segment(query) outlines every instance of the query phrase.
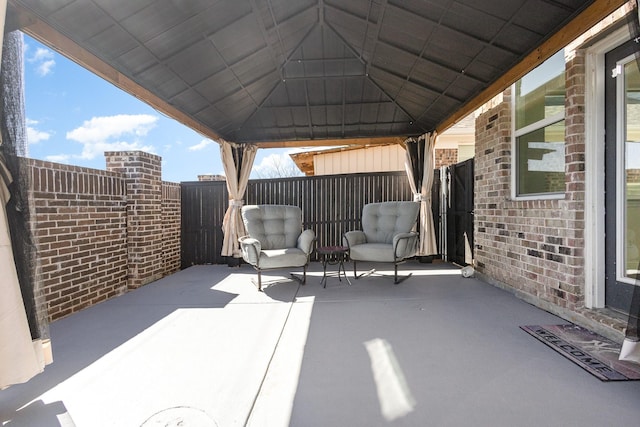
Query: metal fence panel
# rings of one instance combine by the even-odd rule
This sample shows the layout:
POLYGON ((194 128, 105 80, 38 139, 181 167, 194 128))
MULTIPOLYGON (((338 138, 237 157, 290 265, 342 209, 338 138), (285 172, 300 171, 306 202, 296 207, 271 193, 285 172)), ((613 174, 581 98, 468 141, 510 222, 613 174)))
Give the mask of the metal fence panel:
MULTIPOLYGON (((255 180, 249 180, 244 204, 279 204, 299 206, 302 210, 304 227, 315 231, 317 237, 316 246, 323 246, 341 244, 342 236, 346 231, 360 229, 360 218, 363 206, 367 203, 413 199, 408 180, 404 172, 386 172, 371 174, 351 174, 255 180)), ((207 181, 203 182, 182 182, 182 268, 197 264, 218 264, 227 262, 226 258, 220 255, 222 247, 222 221, 228 202, 228 194, 225 181, 207 181)))

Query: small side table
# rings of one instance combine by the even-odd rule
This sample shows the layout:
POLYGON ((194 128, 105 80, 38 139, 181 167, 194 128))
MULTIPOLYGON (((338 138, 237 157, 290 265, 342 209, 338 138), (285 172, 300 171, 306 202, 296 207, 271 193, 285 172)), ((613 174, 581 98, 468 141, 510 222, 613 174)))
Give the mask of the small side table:
POLYGON ((341 275, 345 275, 344 276, 350 286, 352 284, 347 276, 344 264, 348 251, 348 247, 344 246, 323 246, 317 248, 318 254, 322 255, 323 273, 323 277, 321 281, 323 288, 326 288, 327 277, 331 274, 335 274, 335 272, 327 272, 327 265, 338 265, 337 277, 341 282, 341 275))

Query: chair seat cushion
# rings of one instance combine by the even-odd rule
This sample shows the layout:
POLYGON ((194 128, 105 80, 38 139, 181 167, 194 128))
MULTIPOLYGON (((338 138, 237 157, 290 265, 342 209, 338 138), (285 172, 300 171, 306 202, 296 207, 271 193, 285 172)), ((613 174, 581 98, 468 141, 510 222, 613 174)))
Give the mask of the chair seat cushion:
POLYGON ((278 249, 262 250, 260 254, 260 259, 259 261, 260 269, 271 269, 287 267, 302 267, 306 265, 308 259, 306 254, 301 249, 295 248, 286 248, 284 249, 278 249))
POLYGON ((393 245, 384 243, 365 243, 350 247, 349 255, 352 260, 361 261, 384 262, 394 262, 393 245))

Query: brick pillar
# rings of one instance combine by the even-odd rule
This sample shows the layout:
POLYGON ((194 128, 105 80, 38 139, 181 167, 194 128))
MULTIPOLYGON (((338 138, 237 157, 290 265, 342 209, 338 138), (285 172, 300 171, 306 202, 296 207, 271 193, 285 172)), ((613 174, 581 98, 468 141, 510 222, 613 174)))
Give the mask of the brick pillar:
POLYGON ((163 277, 162 246, 162 200, 161 157, 139 151, 127 151, 125 152, 105 152, 107 170, 120 173, 125 181, 127 198, 127 235, 128 257, 128 272, 127 285, 129 289, 134 289, 163 277))

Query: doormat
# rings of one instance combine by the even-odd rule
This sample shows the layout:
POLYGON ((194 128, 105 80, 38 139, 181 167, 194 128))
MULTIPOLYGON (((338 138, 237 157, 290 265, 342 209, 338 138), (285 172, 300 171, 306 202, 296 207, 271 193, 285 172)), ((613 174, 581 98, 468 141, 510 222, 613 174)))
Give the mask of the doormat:
POLYGON ((617 381, 640 380, 640 365, 632 362, 618 360, 621 345, 595 333, 579 326, 571 324, 563 324, 559 325, 538 325, 520 326, 520 328, 578 365, 585 370, 603 381, 617 381))

